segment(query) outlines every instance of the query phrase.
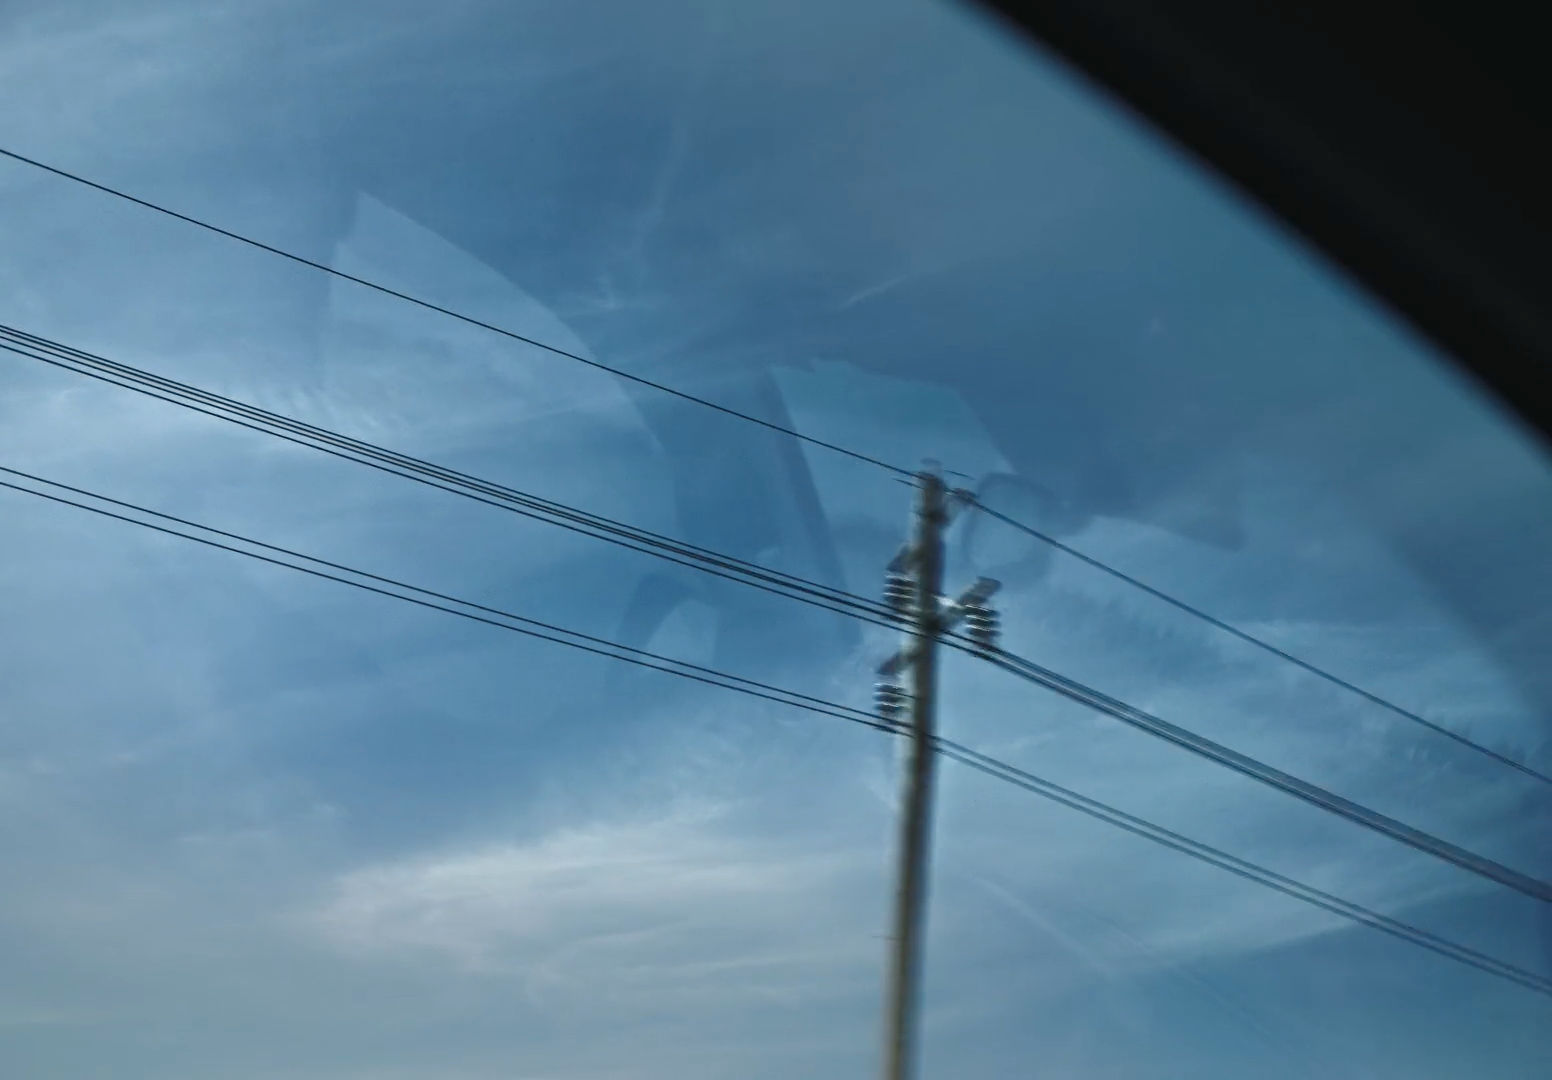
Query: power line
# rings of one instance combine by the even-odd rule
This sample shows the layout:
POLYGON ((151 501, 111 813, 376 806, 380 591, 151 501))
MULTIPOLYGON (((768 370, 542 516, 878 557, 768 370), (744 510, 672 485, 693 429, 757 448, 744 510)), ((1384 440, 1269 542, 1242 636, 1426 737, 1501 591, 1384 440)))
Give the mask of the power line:
POLYGON ((1552 884, 1529 876, 1408 825, 1162 719, 1026 659, 999 650, 977 654, 998 667, 1255 780, 1406 845, 1543 902, 1552 902, 1552 884))
MULTIPOLYGON (((166 403, 474 501, 716 576, 888 629, 898 629, 902 617, 884 602, 670 537, 495 482, 441 466, 92 353, 0 323, 0 349, 166 403)), ((963 635, 948 633, 944 641, 961 640, 963 635)))
POLYGON ((168 403, 479 502, 723 578, 886 627, 898 625, 898 618, 881 602, 682 541, 400 453, 226 397, 1 324, 0 349, 168 403))
POLYGON ((376 462, 386 462, 420 474, 403 477, 425 483, 426 476, 446 481, 468 491, 497 496, 512 503, 692 557, 705 557, 709 564, 750 574, 766 581, 787 583, 885 615, 889 610, 878 601, 659 534, 403 454, 238 401, 0 323, 0 348, 211 416, 340 457, 340 448, 374 460, 348 459, 377 468, 376 462))
POLYGON ((820 439, 602 363, 417 297, 342 271, 327 265, 201 220, 1 147, 0 155, 265 252, 496 334, 609 373, 629 381, 822 448, 899 474, 910 475, 910 471, 873 457, 820 439))
MULTIPOLYGON (((787 575, 766 574, 759 568, 701 549, 391 451, 11 328, 0 324, 0 347, 186 408, 444 490, 768 591, 882 626, 898 626, 897 617, 882 604, 787 575)), ((1480 857, 1143 712, 1039 666, 1004 652, 990 654, 956 634, 943 634, 944 642, 1090 705, 1263 782, 1420 849, 1543 900, 1552 900, 1552 887, 1480 857)), ((39 483, 50 482, 25 474, 17 474, 39 483)), ((168 519, 190 527, 201 527, 179 519, 168 519)), ((81 489, 68 489, 95 498, 81 489)))
MULTIPOLYGON (((1204 755, 1364 825, 1545 901, 1552 901, 1552 886, 1486 860, 1118 702, 1119 712, 1105 706, 1104 710, 1204 755)), ((314 439, 391 462, 423 475, 418 476, 356 457, 352 459, 444 490, 455 490, 446 484, 426 478, 433 475, 467 490, 454 492, 468 496, 474 486, 530 506, 529 517, 538 508, 535 497, 496 486, 163 379, 8 328, 13 339, 40 349, 59 350, 79 363, 99 364, 125 378, 154 379, 158 389, 179 395, 197 395, 195 399, 266 423, 278 424, 314 439)), ((907 476, 906 470, 751 416, 742 414, 223 229, 1 148, 0 154, 208 230, 400 299, 907 476)), ((1284 660, 1389 710, 1545 783, 1552 784, 1551 778, 1354 685, 978 502, 974 504, 988 514, 1284 660)), ((896 624, 882 605, 789 576, 781 588, 771 588, 772 575, 763 570, 736 569, 740 577, 724 572, 735 568, 728 557, 700 551, 694 557, 698 569, 888 627, 896 624)), ((646 550, 628 541, 644 541, 660 550, 647 552, 680 564, 692 565, 659 542, 666 539, 595 517, 586 523, 592 530, 578 529, 577 512, 562 504, 549 504, 542 511, 551 523, 588 533, 639 551, 646 550), (631 530, 628 540, 621 530, 631 530)), ((1034 680, 1056 688, 1059 683, 1068 684, 1062 692, 1093 705, 1095 692, 1044 670, 1034 680)), ((123 382, 115 384, 195 409, 185 401, 178 401, 123 382)), ((0 346, 46 362, 54 362, 10 346, 0 346)), ((299 443, 300 439, 270 429, 268 433, 299 443)), ((313 447, 339 456, 349 456, 313 442, 313 447)), ((676 544, 678 554, 688 554, 690 546, 676 544)), ((1031 677, 1016 664, 1008 670, 1031 677)))
POLYGON ((225 531, 0 465, 1 472, 167 522, 273 553, 268 555, 0 479, 0 486, 274 565, 518 633, 712 685, 717 685, 799 708, 854 721, 883 730, 893 729, 866 711, 643 650, 367 572, 225 531), (314 564, 306 567, 288 559, 314 564))
MULTIPOLYGON (((0 466, 7 473, 124 509, 274 553, 269 555, 2 480, 0 486, 151 530, 433 610, 708 685, 862 725, 889 734, 899 734, 897 726, 883 722, 863 710, 633 648, 421 588, 109 498, 0 466), (306 567, 288 559, 315 564, 306 567)), ((938 737, 933 741, 936 751, 977 770, 1304 901, 1534 991, 1552 996, 1552 980, 1343 900, 1076 793, 955 742, 938 737)))
POLYGON ((1029 535, 1058 550, 1275 657, 1386 710, 1545 784, 1552 786, 1552 777, 1405 708, 1236 627, 1184 601, 1178 599, 1035 528, 1020 522, 975 500, 974 506, 987 515, 1029 535))
MULTIPOLYGON (((0 155, 254 248, 505 337, 602 370, 632 382, 711 409, 902 476, 912 476, 911 470, 667 386, 368 280, 193 217, 2 147, 0 155)), ((1205 621, 1230 634, 1355 695, 1552 787, 1552 777, 1427 719, 1208 614, 1047 535, 976 502, 984 512, 1076 558, 1205 621)))
POLYGON ((1267 869, 1067 789, 977 751, 941 737, 937 739, 938 751, 959 763, 1164 846, 1327 911, 1542 994, 1552 996, 1552 979, 1497 959, 1267 869))
MULTIPOLYGON (((402 455, 144 371, 1 325, 0 347, 227 421, 486 503, 710 573, 885 627, 898 624, 884 605, 787 576, 766 576, 715 554, 545 500, 402 455)), ((989 653, 955 635, 943 635, 946 643, 1116 717, 1273 787, 1522 892, 1552 903, 1552 887, 1413 828, 1170 723, 1007 652, 989 653)))

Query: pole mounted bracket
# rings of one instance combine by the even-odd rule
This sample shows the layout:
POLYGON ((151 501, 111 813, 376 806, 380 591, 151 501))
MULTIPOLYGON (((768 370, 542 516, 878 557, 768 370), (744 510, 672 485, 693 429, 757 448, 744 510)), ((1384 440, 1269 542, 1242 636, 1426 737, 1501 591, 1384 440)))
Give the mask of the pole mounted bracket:
POLYGON ((955 602, 956 606, 963 607, 982 605, 1000 590, 1002 584, 994 578, 981 577, 964 592, 955 602))
POLYGON ((909 646, 900 650, 883 662, 877 669, 877 675, 887 678, 897 676, 914 662, 916 650, 915 646, 909 646))
POLYGON ((984 608, 987 602, 1001 587, 1000 582, 994 579, 981 577, 957 598, 944 604, 941 616, 941 628, 946 631, 951 629, 961 621, 967 614, 984 608))

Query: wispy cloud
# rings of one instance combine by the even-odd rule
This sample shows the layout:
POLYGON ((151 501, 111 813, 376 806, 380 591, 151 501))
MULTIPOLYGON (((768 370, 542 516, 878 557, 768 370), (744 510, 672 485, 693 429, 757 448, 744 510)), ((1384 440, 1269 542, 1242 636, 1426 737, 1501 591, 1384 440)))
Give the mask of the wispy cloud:
POLYGON ((804 984, 817 986, 834 967, 866 967, 873 950, 843 945, 856 914, 848 911, 848 866, 860 852, 784 850, 781 843, 755 843, 735 828, 727 807, 676 808, 663 816, 563 828, 524 844, 498 843, 354 869, 343 875, 302 921, 332 946, 363 957, 424 954, 468 971, 514 973, 552 992, 654 995, 668 993, 755 994, 780 988, 767 981, 773 968, 788 982, 799 967, 812 968, 804 984))

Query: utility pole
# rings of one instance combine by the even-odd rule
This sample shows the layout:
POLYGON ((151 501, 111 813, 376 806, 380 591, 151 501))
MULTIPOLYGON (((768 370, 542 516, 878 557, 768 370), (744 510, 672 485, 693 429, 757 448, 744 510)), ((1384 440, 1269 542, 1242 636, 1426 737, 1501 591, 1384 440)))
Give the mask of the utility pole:
POLYGON ((883 1080, 913 1080, 920 994, 921 950, 925 926, 927 876, 935 763, 937 643, 943 570, 942 534, 947 522, 944 483, 935 470, 920 472, 914 539, 903 560, 906 567, 892 567, 896 575, 908 568, 914 585, 910 614, 913 622, 908 650, 896 656, 896 665, 910 669, 908 748, 899 839, 897 891, 887 986, 883 1080))
POLYGON ((982 578, 957 601, 945 602, 943 536, 950 517, 950 499, 938 470, 930 466, 918 474, 918 498, 913 541, 889 564, 884 598, 909 627, 908 645, 879 668, 878 711, 882 718, 902 728, 909 739, 899 837, 897 889, 886 988, 883 1080, 915 1080, 936 757, 937 654, 940 637, 964 617, 970 638, 990 649, 996 633, 996 616, 984 603, 997 588, 996 583, 982 578), (909 691, 896 682, 901 671, 910 672, 909 691), (909 713, 902 725, 901 712, 909 713))

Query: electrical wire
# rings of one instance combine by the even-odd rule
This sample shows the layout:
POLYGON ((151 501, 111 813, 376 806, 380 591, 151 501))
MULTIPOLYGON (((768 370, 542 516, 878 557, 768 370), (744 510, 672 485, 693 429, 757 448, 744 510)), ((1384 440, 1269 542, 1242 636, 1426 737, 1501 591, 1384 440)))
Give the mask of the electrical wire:
MULTIPOLYGON (((0 155, 251 247, 505 337, 584 364, 638 384, 708 408, 905 477, 913 476, 912 471, 860 452, 803 433, 622 370, 340 270, 193 217, 0 146, 0 155)), ((1297 667, 1382 708, 1552 787, 1552 777, 1472 740, 1212 616, 1033 528, 976 502, 976 506, 984 512, 1068 554, 1297 667)))
MULTIPOLYGON (((848 594, 821 594, 818 589, 795 585, 789 577, 750 581, 713 567, 725 567, 746 575, 751 571, 709 553, 567 507, 433 465, 91 354, 0 324, 0 348, 98 378, 118 386, 469 497, 721 576, 884 626, 897 625, 883 606, 848 594), (626 541, 640 538, 660 549, 691 554, 700 564, 626 541), (854 611, 834 606, 831 599, 854 602, 854 611), (475 492, 498 495, 501 503, 475 492), (595 531, 601 524, 614 535, 595 531)), ((1477 856, 1136 709, 1039 666, 1006 653, 988 655, 959 635, 945 635, 945 643, 1047 686, 1247 775, 1389 836, 1543 900, 1552 900, 1552 887, 1477 856)), ((193 528, 193 523, 171 519, 193 528)))
POLYGON ((415 296, 339 270, 322 263, 201 220, 1 147, 0 155, 273 255, 507 338, 583 364, 656 391, 690 402, 842 455, 900 474, 911 475, 910 471, 873 457, 817 438, 614 367, 415 296))
MULTIPOLYGON (((821 440, 623 371, 556 347, 353 275, 134 196, 1 147, 0 154, 17 161, 250 246, 517 341, 569 358, 620 377, 796 438, 796 439, 872 464, 902 476, 910 476, 910 471, 858 452, 821 440)), ((1426 719, 1215 618, 1195 607, 1168 595, 1141 581, 1083 553, 1028 525, 993 510, 972 497, 973 506, 1011 526, 1331 683, 1338 686, 1400 716, 1551 786, 1552 778, 1447 728, 1426 719)), ((1484 859, 1473 869, 1539 899, 1552 900, 1552 885, 1532 879, 1484 859)), ((1375 814, 1371 820, 1362 821, 1369 826, 1417 847, 1416 830, 1375 814)), ((1294 788, 1303 783, 1265 765, 1257 778, 1314 802, 1313 791, 1294 788), (1286 778, 1286 786, 1278 778, 1286 778)), ((855 616, 869 622, 890 627, 898 624, 887 610, 881 612, 874 606, 872 614, 860 605, 855 609, 855 616)), ((1196 752, 1207 754, 1231 767, 1240 768, 1240 765, 1232 764, 1232 758, 1244 758, 1235 752, 1213 744, 1214 752, 1209 752, 1201 745, 1194 745, 1196 752)), ((1441 857, 1465 866, 1463 859, 1470 855, 1448 844, 1433 851, 1441 857)), ((838 610, 835 606, 814 601, 811 595, 806 599, 802 594, 809 591, 812 582, 784 594, 831 610, 838 610)), ((1163 728, 1154 728, 1154 734, 1163 734, 1174 742, 1179 735, 1203 744, 1207 742, 1172 725, 1166 725, 1174 733, 1166 735, 1163 728)), ((703 562, 697 568, 726 578, 728 574, 714 568, 715 563, 703 562)), ((767 591, 781 591, 763 586, 750 578, 734 578, 758 588, 766 587, 767 591)), ((1316 804, 1336 808, 1341 802, 1329 802, 1323 799, 1316 804)), ((666 554, 662 557, 688 566, 682 559, 666 554)), ((966 651, 979 652, 962 640, 959 643, 966 651)), ((421 477, 420 481, 452 490, 444 484, 433 483, 421 477)), ((415 462, 415 469, 423 471, 427 463, 415 462)), ((35 342, 45 342, 50 347, 58 344, 46 342, 46 339, 33 338, 35 342)), ((553 524, 562 524, 562 527, 573 527, 562 524, 562 520, 550 519, 553 524)), ((614 541, 627 547, 633 546, 617 538, 614 541)), ((32 338, 31 335, 10 331, 25 338, 32 338)), ((397 471, 380 465, 373 465, 386 471, 397 471)), ((862 598, 854 598, 846 602, 849 606, 862 598)), ((1341 798, 1324 792, 1332 801, 1341 798)), ((515 493, 520 498, 533 498, 522 493, 515 493)), ((371 448, 374 453, 382 453, 381 448, 371 448)), ((575 512, 568 508, 560 512, 562 514, 575 512)), ((1180 745, 1193 745, 1188 741, 1180 741, 1180 745)), ((180 391, 193 390, 180 385, 180 391)), ((593 533, 601 538, 609 539, 598 532, 593 533)), ((398 471, 401 476, 418 479, 398 471)), ((610 523, 610 527, 620 527, 619 523, 610 523)), ((474 479, 460 477, 461 482, 474 479)), ((59 346, 73 354, 75 351, 59 346)), ((20 352, 19 349, 11 348, 13 352, 20 352)), ((1164 723, 1153 718, 1160 725, 1164 723)), ((335 433, 326 433, 329 437, 335 433)), ((871 601, 862 602, 871 605, 871 601)), ((325 449, 315 444, 318 449, 325 449)), ((91 358, 100 361, 101 358, 91 358)))
POLYGON ((273 553, 267 555, 53 494, 0 479, 0 486, 222 550, 503 629, 687 678, 885 730, 894 729, 866 711, 618 643, 339 564, 74 487, 1 465, 0 472, 193 530, 273 553), (286 559, 314 564, 307 567, 286 559))
POLYGON ((941 754, 971 768, 1186 855, 1325 910, 1544 995, 1552 996, 1552 980, 1292 879, 1075 792, 952 741, 938 737, 935 745, 941 754))
POLYGON ((989 507, 971 495, 970 501, 976 509, 1086 564, 1277 658, 1407 720, 1551 787, 1552 777, 1403 707, 1311 663, 1103 562, 1037 529, 989 507))
POLYGON ((294 419, 11 327, 0 323, 0 349, 168 403, 479 502, 684 566, 886 627, 898 626, 899 617, 881 602, 682 541, 386 449, 376 445, 294 419))
MULTIPOLYGON (((236 418, 241 417, 271 425, 264 433, 277 435, 286 430, 383 461, 390 461, 429 475, 460 483, 470 490, 501 495, 523 506, 561 514, 568 518, 678 552, 709 557, 718 565, 760 575, 764 580, 780 580, 881 613, 888 611, 878 601, 662 535, 421 460, 198 388, 1 324, 0 341, 10 340, 11 345, 0 344, 1 348, 145 394, 147 386, 187 400, 174 400, 149 393, 159 399, 188 408, 192 401, 224 411, 217 418, 254 427, 236 418), (101 371, 141 384, 130 386, 102 377, 101 371), (15 345, 54 354, 50 357, 27 352, 15 345)), ((218 415, 206 409, 195 407, 207 415, 218 415)))
POLYGON ((981 650, 980 657, 1006 671, 1187 750, 1259 782, 1427 854, 1543 902, 1552 902, 1552 885, 1474 853, 1187 730, 1026 659, 1001 651, 981 650))
MULTIPOLYGON (((860 709, 633 648, 327 561, 0 466, 8 474, 275 554, 269 555, 3 480, 0 486, 154 531, 491 626, 806 711, 852 722, 895 736, 902 730, 860 709)), ((1552 980, 1321 891, 1064 788, 953 741, 934 736, 931 749, 966 766, 1343 917, 1381 931, 1530 990, 1552 996, 1552 980)))

